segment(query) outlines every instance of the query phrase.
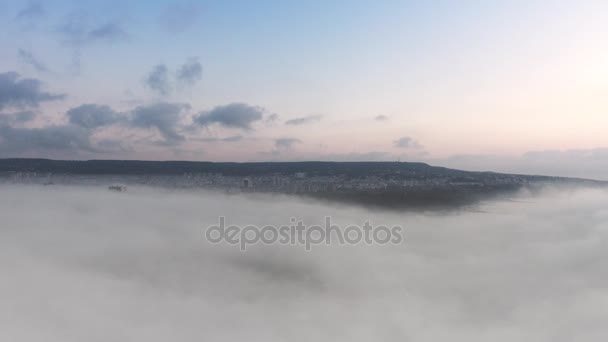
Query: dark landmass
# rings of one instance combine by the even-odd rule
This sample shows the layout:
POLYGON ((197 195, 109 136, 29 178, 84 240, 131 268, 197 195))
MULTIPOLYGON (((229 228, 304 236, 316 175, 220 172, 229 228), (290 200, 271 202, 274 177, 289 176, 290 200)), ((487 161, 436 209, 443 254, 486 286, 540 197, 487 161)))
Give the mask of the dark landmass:
POLYGON ((502 196, 510 196, 525 187, 533 191, 547 185, 576 187, 581 186, 607 186, 608 182, 572 178, 465 171, 433 166, 423 163, 399 162, 278 162, 226 163, 175 161, 131 161, 109 160, 69 161, 39 159, 0 159, 0 182, 7 183, 111 185, 118 183, 133 186, 154 186, 183 189, 207 189, 232 193, 277 193, 301 195, 317 199, 396 209, 411 208, 446 208, 470 205, 486 199, 502 196))
POLYGON ((300 162, 254 162, 246 163, 224 162, 160 161, 106 160, 71 161, 40 159, 0 159, 0 172, 14 171, 19 172, 59 173, 72 174, 91 174, 102 175, 106 174, 140 175, 144 174, 155 175, 182 175, 188 173, 220 173, 226 176, 257 176, 274 174, 291 175, 299 172, 303 172, 310 176, 334 176, 338 175, 357 176, 386 175, 384 176, 414 174, 432 176, 460 175, 465 176, 478 173, 431 166, 424 163, 400 162, 320 162, 316 161, 300 162))

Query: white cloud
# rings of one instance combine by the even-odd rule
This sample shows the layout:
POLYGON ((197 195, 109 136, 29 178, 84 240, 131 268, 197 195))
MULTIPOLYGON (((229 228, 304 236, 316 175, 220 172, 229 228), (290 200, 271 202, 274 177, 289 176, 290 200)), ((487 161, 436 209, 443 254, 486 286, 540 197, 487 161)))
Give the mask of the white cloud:
POLYGON ((479 211, 446 213, 440 215, 368 211, 351 207, 334 207, 282 197, 249 197, 169 192, 136 188, 125 194, 110 193, 101 188, 44 188, 4 186, 0 200, 0 212, 3 222, 0 228, 0 332, 10 341, 78 341, 87 340, 194 341, 207 340, 378 341, 554 341, 559 340, 604 341, 608 331, 604 321, 608 313, 607 277, 604 262, 608 257, 608 193, 597 190, 564 193, 554 190, 520 201, 485 203, 479 211), (224 214, 231 224, 283 224, 293 215, 310 223, 318 223, 329 214, 338 225, 361 224, 368 219, 377 224, 399 224, 405 227, 405 244, 397 246, 318 247, 307 253, 299 246, 253 246, 244 253, 232 246, 210 245, 204 241, 204 229, 224 214))

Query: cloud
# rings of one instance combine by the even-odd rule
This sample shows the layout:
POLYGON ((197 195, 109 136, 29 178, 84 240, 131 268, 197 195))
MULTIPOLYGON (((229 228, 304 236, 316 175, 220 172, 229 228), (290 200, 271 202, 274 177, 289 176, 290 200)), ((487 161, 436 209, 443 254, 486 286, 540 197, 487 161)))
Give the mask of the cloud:
POLYGON ((241 141, 245 138, 241 135, 233 135, 235 136, 230 136, 222 139, 222 141, 233 142, 241 141))
POLYGON ((274 149, 269 152, 261 151, 256 154, 266 156, 272 156, 277 157, 286 152, 290 150, 296 145, 302 143, 301 139, 293 138, 279 138, 274 140, 274 149))
POLYGON ((121 140, 113 139, 100 139, 96 144, 97 147, 105 152, 133 152, 135 151, 131 145, 127 142, 121 140))
POLYGON ((280 150, 283 149, 291 149, 294 145, 303 143, 300 139, 294 138, 280 138, 275 140, 275 147, 280 150))
POLYGON ((165 64, 158 64, 145 76, 144 83, 147 87, 161 95, 166 96, 173 90, 173 85, 174 83, 181 87, 192 86, 202 79, 202 73, 203 69, 198 57, 192 57, 185 62, 175 73, 175 80, 172 79, 172 74, 169 69, 165 64))
POLYGON ((93 129, 114 124, 121 119, 118 113, 114 111, 107 105, 85 104, 68 110, 66 114, 68 117, 70 123, 79 126, 86 128, 93 129))
POLYGON ((35 112, 31 111, 22 111, 13 114, 15 123, 16 122, 20 122, 21 123, 30 121, 34 119, 37 115, 35 112))
POLYGON ((395 147, 409 149, 420 149, 424 147, 421 145, 415 140, 410 137, 404 136, 394 141, 393 143, 395 147))
POLYGON ((230 136, 222 138, 210 137, 212 138, 206 137, 208 138, 197 138, 191 140, 193 140, 205 142, 236 142, 241 141, 246 138, 241 135, 232 135, 234 136, 230 136))
POLYGON ((252 124, 263 119, 265 111, 263 108, 257 106, 253 106, 243 103, 233 103, 216 107, 209 111, 202 112, 194 118, 194 122, 202 126, 207 126, 215 124, 229 128, 234 128, 246 130, 252 130, 252 124))
POLYGON ((41 102, 59 100, 65 98, 65 94, 54 94, 42 91, 42 82, 36 79, 26 78, 20 78, 19 74, 15 72, 6 72, 4 73, 0 73, 0 110, 10 107, 18 108, 31 107, 38 107, 41 102))
POLYGON ((178 133, 179 123, 185 111, 189 109, 189 105, 177 103, 159 103, 151 105, 138 107, 132 112, 131 125, 135 127, 147 129, 152 128, 156 128, 168 144, 175 144, 185 140, 184 136, 178 133))
POLYGON ((288 339, 292 341, 499 341, 604 341, 608 333, 606 321, 606 262, 607 192, 600 190, 560 191, 548 188, 536 197, 522 194, 513 201, 488 201, 479 210, 435 213, 390 212, 304 200, 291 196, 229 195, 203 191, 191 192, 165 191, 133 186, 128 194, 114 194, 101 185, 40 187, 4 185, 0 199, 0 277, 0 315, 3 319, 3 335, 19 341, 71 341, 95 332, 102 340, 115 341, 127 336, 132 340, 151 342, 167 341, 167 335, 178 341, 243 341, 252 339, 273 342, 288 339), (206 242, 204 229, 217 224, 219 215, 226 217, 226 225, 291 226, 290 217, 301 218, 305 225, 323 225, 325 216, 342 229, 369 221, 373 225, 402 226, 406 237, 404 244, 341 246, 336 243, 317 245, 308 252, 299 244, 283 246, 259 243, 242 252, 235 246, 206 242))
POLYGON ((152 71, 148 74, 144 80, 145 85, 154 91, 162 95, 166 95, 170 92, 171 88, 168 68, 163 64, 159 64, 154 67, 152 71))
POLYGON ((45 10, 41 2, 37 1, 29 1, 25 7, 20 10, 17 14, 15 18, 19 20, 31 20, 42 16, 45 14, 45 10))
POLYGON ((202 66, 197 57, 193 57, 188 60, 185 64, 181 66, 177 72, 176 77, 178 84, 185 85, 193 85, 202 79, 202 66))
POLYGON ((78 47, 99 42, 114 43, 128 39, 129 35, 122 27, 120 23, 110 21, 99 24, 92 24, 92 19, 86 12, 74 12, 67 16, 63 24, 59 27, 59 31, 63 36, 65 43, 78 47))
POLYGON ((309 116, 292 119, 286 121, 285 124, 288 125, 302 125, 311 123, 316 122, 320 120, 322 116, 318 115, 311 115, 313 116, 309 116))
POLYGON ((379 115, 375 117, 374 120, 379 121, 385 121, 389 119, 388 116, 384 115, 379 115))
POLYGON ((194 25, 196 24, 200 17, 201 12, 199 4, 193 3, 189 3, 187 4, 172 4, 166 7, 159 17, 159 22, 162 28, 168 32, 173 34, 185 32, 194 25))
POLYGON ((278 120, 279 119, 279 115, 275 113, 272 113, 266 117, 265 122, 270 124, 278 120))
POLYGON ((106 41, 111 42, 115 41, 124 40, 128 38, 128 34, 122 28, 119 24, 112 22, 102 25, 89 31, 87 35, 88 40, 92 42, 99 41, 106 41))
MULTIPOLYGON (((0 133, 0 152, 7 154, 20 154, 35 153, 28 155, 39 156, 57 155, 53 152, 66 152, 60 156, 65 157, 67 152, 107 153, 114 152, 129 152, 133 151, 131 144, 143 143, 174 147, 186 139, 180 132, 183 128, 180 122, 190 108, 188 104, 160 102, 155 104, 140 106, 126 113, 117 112, 107 105, 91 104, 85 104, 69 109, 66 113, 68 124, 64 125, 54 125, 32 128, 19 128, 20 124, 31 120, 35 117, 35 113, 26 111, 21 112, 0 114, 0 125, 3 129, 0 133), (132 131, 123 139, 104 138, 98 139, 92 139, 98 129, 104 127, 116 127, 122 129, 155 129, 162 137, 163 141, 150 141, 148 136, 143 138, 136 131, 132 131)), ((237 141, 243 137, 237 136, 220 139, 224 141, 237 141)), ((103 134, 117 131, 107 130, 103 134)))
POLYGON ((0 125, 5 125, 20 124, 28 122, 34 119, 38 115, 32 111, 21 111, 14 113, 0 113, 0 125))
POLYGON ((41 72, 47 72, 48 68, 41 62, 29 51, 23 49, 19 49, 18 52, 18 56, 21 61, 33 67, 36 71, 41 72))
POLYGON ((129 36, 128 32, 124 29, 120 23, 113 21, 102 21, 100 22, 86 12, 82 11, 76 11, 69 14, 58 28, 58 32, 62 38, 62 42, 72 47, 72 63, 71 67, 76 75, 80 72, 82 48, 98 43, 112 44, 128 40, 129 36))
POLYGON ((91 131, 85 128, 73 125, 53 126, 48 126, 40 128, 18 128, 5 125, 0 127, 0 138, 2 141, 0 144, 0 152, 6 155, 10 155, 28 152, 40 152, 44 153, 61 151, 66 152, 102 152, 91 145, 91 131))

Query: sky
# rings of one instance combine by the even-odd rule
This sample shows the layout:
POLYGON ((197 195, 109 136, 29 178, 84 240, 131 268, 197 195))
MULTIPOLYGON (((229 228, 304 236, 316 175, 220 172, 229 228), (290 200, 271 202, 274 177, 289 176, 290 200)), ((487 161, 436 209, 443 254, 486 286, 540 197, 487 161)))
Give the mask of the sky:
POLYGON ((437 165, 467 169, 608 179, 608 96, 608 3, 604 1, 238 1, 0 1, 0 157, 36 157, 66 159, 129 159, 238 161, 355 160, 422 161, 437 165))

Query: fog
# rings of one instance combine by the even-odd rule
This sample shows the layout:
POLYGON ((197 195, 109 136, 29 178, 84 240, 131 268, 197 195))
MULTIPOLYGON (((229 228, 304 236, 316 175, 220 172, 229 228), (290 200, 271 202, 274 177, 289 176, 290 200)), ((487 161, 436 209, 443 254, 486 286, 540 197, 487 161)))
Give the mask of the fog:
POLYGON ((0 188, 0 336, 6 341, 286 341, 605 341, 608 333, 608 193, 602 190, 561 191, 548 189, 540 195, 523 194, 514 200, 483 203, 479 207, 453 212, 403 213, 365 210, 360 207, 330 206, 289 197, 245 196, 132 189, 127 193, 112 193, 102 188, 5 186, 0 188), (328 214, 337 225, 362 224, 368 220, 377 224, 402 225, 405 233, 403 245, 314 246, 308 253, 302 246, 256 245, 242 253, 237 246, 211 244, 205 241, 205 227, 215 223, 221 214, 232 224, 285 224, 293 216, 310 223, 320 223, 328 214))

